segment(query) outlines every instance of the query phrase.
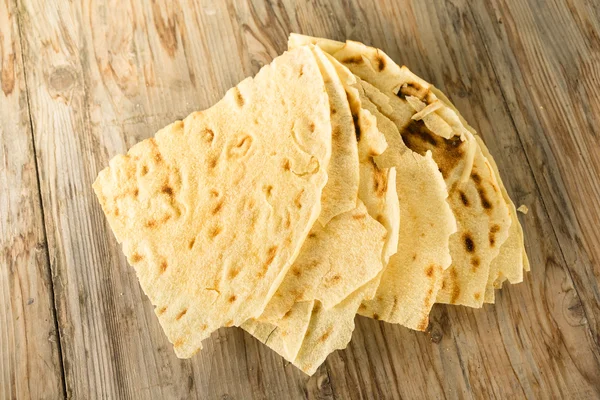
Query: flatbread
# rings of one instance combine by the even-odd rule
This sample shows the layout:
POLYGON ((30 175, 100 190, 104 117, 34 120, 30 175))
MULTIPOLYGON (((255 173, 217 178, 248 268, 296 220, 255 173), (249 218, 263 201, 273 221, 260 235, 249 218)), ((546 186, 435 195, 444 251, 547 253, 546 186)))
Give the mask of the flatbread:
POLYGON ((287 360, 291 361, 295 359, 301 347, 309 325, 312 316, 315 300, 305 301, 295 303, 281 319, 273 323, 267 322, 262 322, 256 319, 251 319, 243 323, 240 327, 245 330, 287 360))
POLYGON ((325 82, 330 103, 332 130, 332 156, 328 172, 332 171, 339 176, 334 181, 330 179, 325 187, 322 198, 323 211, 329 211, 328 216, 315 223, 302 248, 299 256, 259 319, 260 321, 275 323, 282 318, 296 302, 318 299, 325 308, 331 308, 378 274, 382 268, 381 263, 371 263, 372 253, 379 244, 377 240, 367 241, 371 238, 383 238, 386 234, 384 228, 368 215, 364 204, 358 199, 359 179, 359 170, 358 145, 352 115, 344 86, 355 82, 354 76, 349 73, 342 77, 345 81, 344 85, 328 57, 316 46, 312 51, 319 64, 325 82), (346 199, 352 199, 352 207, 348 210, 338 207, 346 199), (332 168, 334 162, 341 164, 332 168), (348 176, 343 175, 347 168, 348 176), (355 245, 363 242, 363 246, 355 245))
POLYGON ((324 227, 316 223, 307 238, 298 257, 289 271, 259 320, 265 322, 275 322, 282 318, 295 303, 302 301, 319 300, 326 309, 333 307, 376 276, 383 268, 381 252, 386 236, 386 229, 368 214, 364 204, 358 199, 358 206, 353 210, 336 216, 324 227))
MULTIPOLYGON (((351 338, 354 327, 354 318, 359 306, 364 299, 374 297, 382 275, 380 272, 377 276, 349 295, 342 301, 330 307, 325 307, 321 301, 306 301, 295 303, 288 314, 279 321, 264 322, 253 320, 247 322, 242 327, 306 373, 312 375, 331 352, 346 347, 351 338), (312 307, 310 322, 306 323, 306 307, 312 307), (294 333, 290 335, 288 326, 296 327, 294 333), (297 346, 299 337, 303 338, 301 346, 297 346), (296 354, 288 349, 299 349, 296 354)), ((379 246, 369 252, 374 259, 367 261, 373 264, 379 263, 381 270, 396 250, 400 218, 394 168, 378 168, 372 158, 382 153, 386 148, 385 139, 377 127, 375 118, 361 107, 356 85, 345 84, 345 88, 356 125, 359 151, 361 180, 359 194, 359 199, 367 204, 368 214, 363 219, 376 218, 386 228, 387 234, 380 237, 386 241, 380 242, 375 235, 370 238, 355 236, 355 243, 361 243, 360 249, 375 243, 379 246)), ((332 64, 336 66, 343 82, 350 82, 344 78, 349 72, 331 58, 332 64)), ((346 271, 352 267, 342 265, 344 258, 337 258, 335 268, 346 271)))
POLYGON ((401 68, 380 50, 369 47, 357 42, 348 41, 343 43, 291 35, 290 42, 319 45, 349 68, 356 75, 372 84, 394 101, 393 107, 410 115, 402 126, 398 126, 406 145, 414 151, 423 155, 430 151, 444 177, 448 191, 448 201, 456 219, 458 231, 450 237, 450 252, 453 264, 444 273, 443 285, 435 301, 477 307, 482 305, 491 261, 495 258, 507 237, 511 221, 506 203, 503 199, 491 167, 472 135, 464 126, 455 112, 436 97, 430 89, 431 85, 414 75, 405 67, 401 68))
MULTIPOLYGON (((387 96, 367 82, 360 79, 361 99, 365 108, 377 117, 377 125, 384 134, 389 147, 386 152, 375 158, 376 164, 382 167, 396 166, 397 193, 400 201, 402 220, 398 251, 391 259, 384 272, 384 277, 374 300, 362 303, 359 314, 395 323, 400 323, 412 329, 425 330, 428 323, 428 315, 441 285, 443 270, 450 266, 449 238, 456 230, 456 223, 447 201, 446 185, 430 153, 423 155, 414 152, 405 145, 398 129, 403 128, 414 113, 410 106, 400 107, 405 104, 395 96, 387 96)), ((293 46, 313 42, 334 55, 344 47, 343 43, 304 37, 292 34, 288 45, 293 46)), ((346 57, 339 57, 352 71, 358 59, 363 60, 359 54, 345 54, 346 57)), ((376 75, 376 70, 366 67, 361 77, 372 78, 376 75)))
POLYGON ((388 115, 394 115, 388 97, 366 82, 361 80, 361 104, 377 118, 377 125, 384 134, 389 143, 395 143, 383 155, 376 157, 378 163, 397 165, 397 194, 400 205, 401 224, 397 252, 390 260, 383 272, 382 281, 373 300, 363 302, 359 310, 359 314, 393 323, 398 323, 415 330, 426 330, 428 323, 428 316, 442 282, 443 270, 451 264, 448 245, 450 235, 456 231, 455 219, 446 200, 447 194, 445 184, 430 153, 423 156, 414 153, 404 145, 396 125, 379 111, 379 107, 387 111, 388 115))
POLYGON ((321 72, 310 48, 304 47, 283 54, 250 78, 229 90, 223 99, 208 110, 197 112, 160 130, 155 136, 132 147, 126 155, 115 156, 97 178, 94 189, 115 235, 130 263, 135 269, 143 289, 153 303, 160 322, 178 357, 188 358, 201 348, 201 341, 220 327, 236 325, 260 315, 296 257, 310 229, 320 213, 320 201, 331 153, 331 128, 329 102, 321 72))
MULTIPOLYGON (((312 50, 318 62, 326 87, 330 104, 330 116, 332 128, 332 151, 331 160, 328 167, 328 180, 322 195, 322 208, 318 220, 321 225, 326 225, 333 217, 352 210, 356 207, 356 202, 358 194, 359 178, 359 170, 357 141, 351 114, 343 84, 336 72, 335 67, 330 63, 325 54, 317 47, 313 47, 312 50)), ((351 80, 349 84, 354 83, 354 77, 350 75, 343 78, 351 80)))
POLYGON ((522 228, 517 217, 515 206, 507 192, 501 178, 496 164, 486 145, 477 133, 466 121, 447 97, 440 90, 431 85, 431 91, 441 100, 454 110, 463 124, 475 137, 484 155, 488 159, 501 191, 503 197, 508 206, 511 220, 508 238, 500 248, 499 254, 491 263, 486 291, 485 302, 493 303, 494 299, 494 288, 501 288, 502 282, 508 279, 511 284, 522 282, 523 278, 523 270, 529 271, 529 264, 524 245, 524 237, 522 228))

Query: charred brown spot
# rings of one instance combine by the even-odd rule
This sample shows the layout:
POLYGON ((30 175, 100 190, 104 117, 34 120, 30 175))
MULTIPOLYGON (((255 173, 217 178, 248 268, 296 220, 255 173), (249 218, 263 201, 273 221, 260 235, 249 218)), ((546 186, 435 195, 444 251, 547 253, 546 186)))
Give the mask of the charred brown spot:
POLYGON ((133 190, 133 194, 135 198, 136 197, 139 195, 139 189, 137 188, 133 190))
POLYGON ((479 300, 481 296, 481 293, 478 292, 474 294, 474 298, 475 300, 479 300))
POLYGON ((302 272, 300 268, 297 267, 293 269, 292 272, 294 276, 299 277, 302 275, 302 272))
POLYGON ((413 96, 418 98, 422 100, 426 97, 429 91, 428 89, 422 86, 416 82, 410 82, 402 85, 398 93, 397 92, 398 97, 404 99, 408 96, 413 96))
POLYGON ((376 320, 380 320, 380 318, 379 314, 375 313, 373 313, 373 317, 372 318, 376 320))
POLYGON ((479 186, 478 191, 481 201, 482 207, 487 210, 491 209, 492 207, 492 205, 487 197, 487 195, 485 191, 481 186, 480 188, 479 186))
POLYGON ((208 160, 208 165, 209 169, 211 169, 215 168, 218 162, 218 157, 215 156, 211 156, 208 160))
POLYGON ((354 216, 353 214, 353 219, 358 220, 360 220, 366 218, 366 214, 355 214, 354 216))
POLYGON ((276 255, 276 254, 278 247, 276 246, 272 246, 268 249, 267 254, 267 258, 263 266, 263 269, 266 273, 266 271, 273 261, 276 255))
POLYGON ((337 113, 337 109, 336 108, 332 106, 331 108, 330 106, 330 113, 331 115, 335 115, 337 113))
POLYGON ((311 239, 316 237, 317 235, 318 234, 312 232, 308 234, 308 238, 312 238, 311 239))
POLYGON ((205 128, 202 132, 201 135, 202 139, 207 143, 212 143, 212 142, 214 139, 214 132, 213 130, 209 128, 205 128))
POLYGON ((430 307, 433 295, 433 288, 430 287, 427 292, 425 299, 424 298, 424 303, 426 307, 430 307))
POLYGON ((327 329, 327 330, 319 339, 320 342, 325 342, 330 335, 332 331, 333 328, 331 327, 327 329))
POLYGON ((289 310, 284 314, 282 318, 285 319, 289 317, 292 313, 292 309, 289 310))
POLYGON ((144 176, 148 173, 148 167, 145 165, 143 165, 141 169, 141 175, 144 176))
POLYGON ((272 195, 272 191, 273 187, 272 185, 265 185, 263 189, 267 197, 270 197, 272 195))
POLYGON ((209 232, 209 237, 210 239, 214 239, 215 237, 221 233, 222 229, 221 227, 217 225, 212 228, 211 229, 209 232))
POLYGON ((168 266, 168 265, 166 261, 162 261, 159 268, 159 273, 161 274, 165 272, 168 266))
POLYGON ((157 315, 161 315, 165 313, 163 312, 166 312, 166 307, 162 307, 157 310, 157 315))
POLYGON ((291 168, 291 164, 289 159, 285 158, 286 159, 283 159, 281 164, 282 168, 286 171, 289 171, 291 168))
POLYGON ((354 55, 356 56, 351 56, 344 59, 342 61, 343 64, 360 64, 364 62, 364 61, 361 55, 354 55))
POLYGON ((302 203, 301 202, 302 196, 304 192, 304 189, 303 189, 301 190, 300 190, 294 199, 294 203, 296 206, 296 207, 300 209, 302 207, 302 203))
POLYGON ((434 273, 434 269, 435 269, 434 265, 429 265, 431 266, 428 266, 425 272, 427 277, 432 278, 434 273))
POLYGON ((457 279, 458 279, 458 275, 456 269, 453 267, 451 267, 450 272, 450 278, 452 282, 452 289, 450 302, 451 304, 455 304, 459 297, 461 292, 457 279))
POLYGON ((219 196, 219 192, 215 189, 211 189, 210 191, 210 195, 213 197, 217 197, 219 196))
POLYGON ((175 348, 180 347, 184 344, 184 340, 182 339, 177 339, 173 344, 175 348))
POLYGON ((417 255, 415 252, 412 257, 412 260, 415 261, 417 257, 417 255))
POLYGON ((239 273, 239 270, 235 268, 233 268, 229 270, 228 275, 227 275, 230 280, 235 278, 239 273))
POLYGON ((236 104, 240 107, 243 107, 245 102, 243 97, 241 93, 237 87, 235 89, 234 87, 234 92, 236 104))
POLYGON ((477 173, 473 172, 471 175, 471 177, 476 184, 480 184, 481 182, 481 178, 477 173))
POLYGON ((287 229, 290 227, 291 223, 291 219, 289 214, 287 214, 286 217, 284 224, 284 228, 287 229))
POLYGON ((158 152, 157 151, 154 155, 154 161, 157 163, 161 163, 162 161, 162 157, 160 153, 158 152))
POLYGON ((315 123, 311 121, 309 125, 309 129, 312 134, 314 132, 316 128, 315 123))
POLYGON ((375 56, 375 60, 377 67, 378 71, 382 72, 384 68, 385 70, 386 64, 386 62, 384 57, 379 54, 379 52, 377 52, 377 53, 375 56))
POLYGON ((393 315, 396 313, 397 308, 398 304, 398 300, 399 300, 397 295, 394 295, 393 300, 393 302, 390 314, 393 315))
POLYGON ((197 239, 193 238, 189 241, 188 246, 189 247, 187 248, 192 249, 195 243, 195 240, 197 239))
POLYGON ((464 192, 459 190, 458 192, 461 200, 464 205, 464 206, 468 207, 470 203, 465 193, 464 192))
POLYGON ((489 237, 489 242, 491 247, 494 247, 495 245, 495 237, 496 233, 500 230, 500 226, 496 224, 495 224, 490 228, 489 237))
POLYGON ((223 206, 223 201, 221 200, 215 205, 214 206, 211 210, 212 215, 214 215, 220 212, 223 206))
POLYGON ((174 196, 173 195, 173 190, 170 186, 166 185, 164 185, 161 190, 162 193, 168 195, 170 197, 174 196))
POLYGON ((431 151, 440 171, 446 179, 464 156, 464 144, 457 135, 449 139, 445 139, 435 134, 426 126, 422 120, 417 121, 411 120, 401 131, 402 138, 407 147, 421 155, 425 155, 427 151, 431 151))
POLYGON ((183 310, 176 316, 176 320, 180 320, 187 312, 189 310, 185 309, 183 310))
POLYGON ((341 279, 341 276, 338 274, 334 275, 330 280, 330 281, 333 285, 334 284, 338 283, 341 279))
POLYGON ((470 253, 473 253, 475 250, 475 245, 472 237, 469 233, 465 233, 463 236, 463 239, 466 251, 470 253))
POLYGON ((149 220, 145 222, 145 226, 148 228, 152 228, 156 226, 157 223, 156 220, 149 220))
POLYGON ((236 301, 237 297, 236 295, 231 295, 228 299, 229 302, 232 303, 236 301))
POLYGON ((481 262, 479 257, 475 256, 471 258, 470 262, 471 264, 471 268, 472 272, 476 272, 479 267, 481 262))
POLYGON ((359 307, 359 310, 362 311, 366 310, 367 307, 366 306, 364 303, 361 303, 359 307))
POLYGON ((208 328, 207 324, 203 324, 201 325, 200 326, 200 330, 203 331, 207 329, 208 328))
POLYGON ((305 66, 301 65, 298 73, 298 77, 302 77, 304 72, 304 70, 303 72, 304 67, 305 66))
POLYGON ((429 324, 429 320, 428 317, 424 317, 419 323, 417 327, 417 330, 421 331, 425 331, 427 328, 429 324))
POLYGON ((132 254, 131 258, 131 262, 134 263, 140 262, 143 258, 143 256, 136 252, 132 254))

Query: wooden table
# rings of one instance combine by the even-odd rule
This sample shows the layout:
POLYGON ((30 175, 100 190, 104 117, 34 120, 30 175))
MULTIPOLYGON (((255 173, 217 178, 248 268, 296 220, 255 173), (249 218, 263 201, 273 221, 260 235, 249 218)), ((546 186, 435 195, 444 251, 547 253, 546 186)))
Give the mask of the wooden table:
POLYGON ((0 398, 149 399, 240 399, 545 398, 600 399, 600 29, 600 4, 593 0, 540 0, 362 1, 172 1, 98 1, 3 0, 0 7, 0 398), (306 376, 239 328, 221 329, 205 342, 205 349, 190 360, 177 359, 110 230, 90 185, 109 159, 173 120, 214 104, 231 87, 284 50, 289 31, 339 39, 355 39, 384 49, 390 56, 445 91, 484 138, 496 158, 512 199, 529 207, 529 213, 521 216, 532 270, 521 285, 509 286, 497 294, 497 303, 478 310, 438 305, 433 309, 428 333, 413 332, 401 327, 359 317, 352 342, 346 350, 333 353, 313 377, 306 376))

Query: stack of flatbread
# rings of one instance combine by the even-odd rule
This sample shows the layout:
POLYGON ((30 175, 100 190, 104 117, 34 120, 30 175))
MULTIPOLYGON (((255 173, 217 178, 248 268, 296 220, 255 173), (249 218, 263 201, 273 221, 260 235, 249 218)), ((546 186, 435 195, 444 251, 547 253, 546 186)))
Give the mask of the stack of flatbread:
POLYGON ((292 34, 289 40, 289 50, 232 89, 214 106, 161 129, 153 138, 138 143, 124 155, 115 156, 93 185, 109 224, 153 305, 158 318, 178 357, 189 358, 202 347, 201 342, 221 327, 240 326, 306 373, 313 374, 331 352, 346 347, 351 338, 356 314, 403 325, 414 330, 427 330, 430 308, 437 302, 476 307, 494 300, 494 291, 507 281, 518 283, 529 266, 523 243, 522 230, 495 164, 483 141, 439 90, 393 62, 383 51, 355 42, 340 42, 292 34))

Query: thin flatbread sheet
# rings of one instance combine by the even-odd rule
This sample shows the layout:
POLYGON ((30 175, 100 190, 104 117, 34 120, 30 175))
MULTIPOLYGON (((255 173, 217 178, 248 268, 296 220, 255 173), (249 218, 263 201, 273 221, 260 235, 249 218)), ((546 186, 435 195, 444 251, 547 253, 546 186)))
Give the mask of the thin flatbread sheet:
POLYGON ((484 155, 488 160, 495 175, 503 197, 508 206, 512 223, 511 224, 508 237, 501 247, 498 255, 492 262, 490 266, 490 273, 487 285, 485 302, 492 302, 494 301, 493 292, 494 288, 500 288, 504 280, 508 279, 511 284, 522 282, 523 278, 523 270, 528 271, 529 267, 528 257, 525 250, 523 230, 519 222, 514 204, 510 198, 500 176, 498 168, 486 145, 474 129, 470 126, 443 92, 431 85, 431 91, 441 100, 454 110, 464 125, 475 137, 484 155))
MULTIPOLYGON (((375 298, 362 304, 359 310, 359 314, 393 323, 398 323, 415 330, 426 330, 428 323, 428 316, 442 283, 443 268, 451 264, 448 243, 450 235, 456 231, 453 215, 446 201, 447 192, 441 175, 430 153, 423 157, 406 148, 401 140, 396 140, 401 150, 392 156, 385 153, 381 156, 396 160, 397 168, 396 178, 401 220, 397 252, 391 258, 385 269, 375 298)), ((400 134, 396 125, 379 111, 378 106, 385 110, 390 108, 388 97, 366 82, 361 80, 361 104, 377 118, 377 125, 386 138, 400 138, 400 134)), ((392 110, 387 111, 391 116, 392 110)))
POLYGON ((160 322, 178 357, 188 358, 201 348, 201 341, 220 327, 236 325, 260 315, 296 257, 304 241, 320 212, 320 201, 331 154, 331 128, 329 104, 324 81, 310 47, 303 47, 283 54, 250 78, 229 90, 222 100, 207 110, 195 113, 162 129, 155 136, 132 147, 126 155, 115 156, 97 178, 94 189, 115 235, 130 263, 135 269, 141 285, 153 304, 160 322))
MULTIPOLYGON (((324 307, 320 301, 307 301, 295 303, 282 320, 268 323, 251 320, 242 327, 309 375, 313 374, 331 352, 346 347, 351 338, 354 327, 354 318, 359 306, 364 299, 373 297, 381 280, 382 272, 340 302, 329 308, 324 307), (306 321, 306 307, 312 307, 310 322, 306 321), (297 327, 294 334, 290 335, 288 325, 297 327), (302 344, 298 348, 298 339, 303 338, 302 344), (299 350, 295 354, 288 349, 299 350)), ((386 228, 387 234, 383 236, 384 242, 379 242, 378 237, 374 235, 369 239, 356 237, 356 241, 371 246, 375 242, 379 248, 368 251, 373 259, 363 261, 375 264, 386 265, 390 257, 396 250, 400 219, 398 197, 396 193, 395 168, 378 168, 372 158, 382 153, 385 149, 385 139, 377 127, 375 118, 367 111, 361 108, 360 99, 356 85, 347 85, 346 90, 353 114, 359 140, 360 173, 361 179, 359 198, 367 204, 368 214, 361 219, 369 220, 375 218, 386 228)), ((331 62, 336 66, 343 81, 348 82, 343 77, 349 72, 332 59, 331 62)), ((343 259, 335 259, 339 263, 343 259)))
POLYGON ((322 213, 328 210, 328 215, 315 223, 304 244, 297 259, 259 319, 263 322, 275 322, 281 319, 296 302, 318 299, 327 308, 331 308, 378 274, 382 266, 365 261, 371 256, 368 252, 378 245, 376 241, 367 244, 365 248, 357 247, 356 243, 363 243, 368 237, 383 236, 377 230, 384 230, 377 222, 368 218, 367 211, 360 200, 357 204, 359 184, 359 169, 358 146, 353 119, 344 85, 352 85, 355 81, 354 76, 349 73, 342 77, 338 76, 335 68, 327 57, 319 48, 315 47, 313 53, 318 62, 325 82, 330 104, 332 129, 332 156, 328 171, 330 178, 325 187, 322 198, 322 213), (340 207, 342 203, 352 201, 351 207, 340 207), (326 205, 334 202, 334 206, 326 205), (334 171, 332 181, 331 171, 334 171))
MULTIPOLYGON (((428 315, 440 286, 443 272, 451 263, 448 247, 450 235, 457 231, 454 217, 446 200, 447 196, 446 186, 437 165, 433 160, 430 153, 422 155, 414 152, 405 146, 397 126, 403 127, 414 113, 410 106, 394 107, 398 103, 404 104, 395 96, 387 96, 367 82, 361 80, 361 97, 366 98, 364 107, 377 116, 377 123, 384 134, 389 147, 381 156, 374 157, 378 166, 396 166, 397 191, 400 201, 402 219, 398 251, 391 259, 385 270, 381 285, 374 300, 365 302, 361 305, 360 314, 391 322, 402 324, 413 329, 423 330, 427 327, 428 315)), ((305 44, 306 40, 316 43, 325 50, 335 55, 345 45, 339 42, 315 40, 297 35, 291 35, 289 46, 305 44)), ((362 57, 358 54, 344 54, 348 57, 338 57, 351 71, 362 57)), ((370 77, 377 74, 375 69, 362 73, 363 77, 370 77)))
POLYGON ((414 151, 423 155, 430 151, 444 177, 448 191, 448 201, 456 219, 458 231, 450 237, 450 250, 452 265, 445 271, 441 289, 435 301, 477 307, 482 305, 491 262, 508 236, 508 230, 511 224, 509 212, 489 163, 478 146, 474 137, 464 126, 455 112, 436 97, 430 89, 431 85, 414 75, 405 67, 399 67, 383 51, 350 41, 343 43, 291 35, 290 42, 306 44, 311 43, 317 44, 344 64, 356 75, 370 83, 389 97, 393 107, 409 116, 403 121, 396 121, 405 144, 414 151))

